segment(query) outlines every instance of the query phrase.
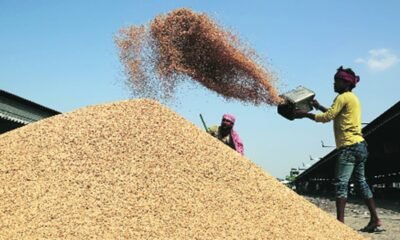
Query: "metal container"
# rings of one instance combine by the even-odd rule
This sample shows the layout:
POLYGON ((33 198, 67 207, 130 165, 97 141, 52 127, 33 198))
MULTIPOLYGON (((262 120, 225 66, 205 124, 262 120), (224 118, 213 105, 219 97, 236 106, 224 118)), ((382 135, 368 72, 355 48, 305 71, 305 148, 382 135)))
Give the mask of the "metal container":
POLYGON ((278 113, 284 117, 290 120, 294 120, 294 111, 297 110, 304 110, 308 112, 312 110, 313 108, 311 102, 314 98, 316 94, 312 91, 302 86, 299 86, 293 90, 279 96, 281 97, 285 100, 283 104, 278 105, 278 113))

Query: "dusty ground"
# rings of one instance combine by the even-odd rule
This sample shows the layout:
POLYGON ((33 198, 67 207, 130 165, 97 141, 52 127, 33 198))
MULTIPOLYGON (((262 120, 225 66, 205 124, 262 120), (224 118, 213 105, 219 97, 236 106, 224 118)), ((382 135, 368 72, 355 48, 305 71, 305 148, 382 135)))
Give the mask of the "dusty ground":
MULTIPOLYGON (((380 200, 376 200, 378 214, 382 221, 382 227, 380 227, 379 232, 370 233, 358 232, 362 235, 373 240, 400 240, 400 200, 380 200)), ((362 201, 356 200, 349 200, 349 202, 346 206, 345 213, 345 224, 356 230, 363 228, 369 221, 369 213, 367 208, 362 201)), ((335 202, 333 198, 323 198, 319 197, 303 196, 308 200, 330 214, 336 217, 335 202)))

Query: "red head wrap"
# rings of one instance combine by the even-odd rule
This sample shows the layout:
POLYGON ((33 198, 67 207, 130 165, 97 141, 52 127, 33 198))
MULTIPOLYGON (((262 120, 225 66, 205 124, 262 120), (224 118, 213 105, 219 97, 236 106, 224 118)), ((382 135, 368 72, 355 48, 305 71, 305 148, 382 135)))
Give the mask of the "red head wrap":
POLYGON ((335 79, 337 78, 342 79, 353 84, 355 87, 360 80, 359 76, 355 75, 352 74, 345 71, 341 69, 338 69, 338 70, 334 77, 335 79))

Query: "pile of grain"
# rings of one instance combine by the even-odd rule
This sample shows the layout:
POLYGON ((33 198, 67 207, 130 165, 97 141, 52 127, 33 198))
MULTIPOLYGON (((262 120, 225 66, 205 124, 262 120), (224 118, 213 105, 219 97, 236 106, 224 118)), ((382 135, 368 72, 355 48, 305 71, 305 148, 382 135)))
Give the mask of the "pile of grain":
POLYGON ((134 100, 84 108, 71 113, 55 116, 0 135, 0 239, 331 239, 364 239, 359 235, 278 182, 250 161, 215 139, 167 108, 152 100, 134 100))
POLYGON ((141 97, 148 97, 161 100, 170 98, 173 94, 176 86, 180 81, 189 77, 209 89, 218 93, 227 99, 234 99, 255 104, 278 104, 281 100, 274 86, 276 79, 273 74, 268 71, 255 51, 241 42, 234 34, 218 25, 204 13, 199 14, 184 8, 175 10, 165 15, 159 15, 147 25, 133 26, 121 29, 116 38, 116 43, 119 49, 120 58, 125 68, 125 72, 128 78, 127 82, 134 95, 141 97))

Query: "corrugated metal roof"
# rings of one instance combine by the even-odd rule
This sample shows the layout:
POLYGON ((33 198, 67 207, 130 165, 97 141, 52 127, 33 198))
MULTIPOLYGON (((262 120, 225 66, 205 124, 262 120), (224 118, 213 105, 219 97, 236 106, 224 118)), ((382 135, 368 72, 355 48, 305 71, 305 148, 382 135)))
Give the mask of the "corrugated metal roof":
POLYGON ((26 99, 10 93, 0 89, 0 119, 3 123, 0 129, 0 133, 12 130, 19 126, 24 125, 55 115, 60 114, 60 112, 54 110, 43 106, 26 99), (16 123, 14 124, 7 124, 9 123, 16 123))
POLYGON ((1 89, 0 90, 0 96, 3 96, 9 99, 15 100, 16 101, 21 102, 25 105, 28 105, 33 107, 34 108, 39 109, 46 112, 50 113, 50 115, 54 115, 62 113, 60 112, 55 110, 44 106, 27 99, 16 95, 1 89))
POLYGON ((11 121, 26 125, 26 124, 30 123, 30 122, 22 120, 22 119, 11 116, 8 114, 3 114, 1 111, 0 114, 0 118, 11 121))
POLYGON ((8 115, 15 118, 21 119, 25 121, 32 122, 42 119, 49 116, 54 115, 43 111, 44 110, 38 110, 31 106, 23 105, 25 104, 16 103, 7 99, 2 99, 4 98, 0 97, 0 112, 4 115, 8 115))
POLYGON ((366 126, 363 128, 363 132, 364 136, 367 136, 377 130, 383 126, 388 122, 400 115, 400 101, 399 101, 379 116, 366 126))

